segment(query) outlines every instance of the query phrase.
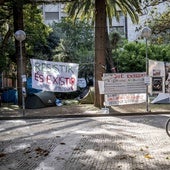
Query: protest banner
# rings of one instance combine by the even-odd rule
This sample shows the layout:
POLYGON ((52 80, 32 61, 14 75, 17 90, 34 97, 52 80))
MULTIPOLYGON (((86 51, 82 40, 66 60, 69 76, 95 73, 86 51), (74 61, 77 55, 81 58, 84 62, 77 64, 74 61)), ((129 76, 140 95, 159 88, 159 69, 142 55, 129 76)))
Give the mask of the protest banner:
POLYGON ((146 73, 144 72, 138 72, 134 73, 105 73, 103 74, 104 88, 104 93, 107 94, 124 94, 141 93, 145 93, 146 91, 146 86, 144 80, 146 73))
POLYGON ((61 92, 69 92, 76 91, 77 89, 77 85, 78 69, 79 65, 75 63, 71 63, 55 62, 42 60, 36 59, 31 59, 32 73, 32 88, 39 89, 46 91, 61 92))
POLYGON ((138 94, 109 94, 105 95, 105 105, 107 106, 116 105, 120 105, 131 104, 142 103, 146 101, 146 95, 145 93, 142 93, 138 94))

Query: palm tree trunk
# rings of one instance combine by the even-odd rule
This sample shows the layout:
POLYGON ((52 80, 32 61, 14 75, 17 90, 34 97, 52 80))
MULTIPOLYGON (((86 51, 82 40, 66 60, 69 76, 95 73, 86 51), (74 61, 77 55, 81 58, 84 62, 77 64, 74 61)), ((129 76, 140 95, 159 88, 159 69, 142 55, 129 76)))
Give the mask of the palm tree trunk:
MULTIPOLYGON (((15 41, 15 47, 16 51, 15 56, 17 59, 17 81, 18 97, 18 105, 21 106, 22 104, 22 80, 21 76, 25 74, 25 46, 24 42, 22 42, 22 46, 23 58, 22 56, 23 61, 21 62, 20 49, 20 42, 16 40, 15 41), (21 68, 21 64, 22 62, 23 64, 23 65, 21 68)), ((23 17, 23 6, 22 2, 16 1, 13 6, 14 28, 14 33, 18 30, 24 30, 23 17)))
POLYGON ((106 71, 106 31, 107 27, 106 20, 106 5, 105 0, 95 0, 95 87, 94 104, 95 106, 101 108, 103 105, 104 99, 104 95, 99 93, 99 90, 98 81, 102 80, 103 73, 107 72, 106 71))
POLYGON ((109 36, 108 30, 106 28, 106 53, 107 51, 106 56, 106 72, 109 73, 115 72, 114 62, 112 56, 112 50, 110 41, 109 36))

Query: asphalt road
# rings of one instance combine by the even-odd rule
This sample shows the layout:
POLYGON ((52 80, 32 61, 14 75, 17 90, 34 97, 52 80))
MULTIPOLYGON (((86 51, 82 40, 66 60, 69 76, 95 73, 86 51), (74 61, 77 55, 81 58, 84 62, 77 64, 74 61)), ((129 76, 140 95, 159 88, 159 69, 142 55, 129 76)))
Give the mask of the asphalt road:
POLYGON ((64 118, 42 119, 27 119, 5 120, 0 120, 0 170, 78 170, 82 169, 87 170, 164 170, 170 170, 170 140, 165 131, 165 124, 169 116, 170 115, 145 115, 141 116, 91 117, 64 118))

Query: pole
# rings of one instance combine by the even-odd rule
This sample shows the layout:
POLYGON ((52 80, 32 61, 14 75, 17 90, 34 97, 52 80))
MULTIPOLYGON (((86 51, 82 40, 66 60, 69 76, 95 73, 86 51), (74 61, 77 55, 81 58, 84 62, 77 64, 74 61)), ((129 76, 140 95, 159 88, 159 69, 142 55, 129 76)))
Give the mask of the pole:
POLYGON ((17 40, 19 41, 20 49, 20 70, 18 74, 19 74, 19 77, 21 81, 19 81, 19 87, 21 94, 20 98, 21 96, 22 98, 22 105, 23 117, 25 114, 25 97, 26 93, 25 86, 24 82, 26 81, 26 76, 22 74, 24 74, 23 67, 23 62, 22 47, 22 41, 25 40, 26 36, 25 32, 21 30, 17 30, 19 31, 16 31, 14 35, 16 39, 17 40))
MULTIPOLYGON (((148 68, 148 49, 147 38, 145 38, 146 40, 146 77, 148 78, 149 71, 148 68)), ((146 82, 146 112, 150 111, 149 110, 149 106, 148 97, 148 85, 146 82)))
POLYGON ((20 42, 20 58, 21 62, 20 60, 21 66, 21 84, 22 98, 22 111, 24 117, 25 115, 25 101, 24 92, 25 88, 24 90, 25 86, 24 88, 23 74, 23 62, 22 49, 22 41, 18 41, 20 42))
POLYGON ((149 110, 149 103, 148 98, 149 100, 148 95, 148 85, 150 84, 149 71, 148 55, 148 46, 147 41, 148 39, 151 35, 151 29, 149 27, 145 27, 143 28, 141 33, 142 37, 144 37, 146 41, 146 75, 145 79, 146 89, 146 112, 150 111, 149 110))

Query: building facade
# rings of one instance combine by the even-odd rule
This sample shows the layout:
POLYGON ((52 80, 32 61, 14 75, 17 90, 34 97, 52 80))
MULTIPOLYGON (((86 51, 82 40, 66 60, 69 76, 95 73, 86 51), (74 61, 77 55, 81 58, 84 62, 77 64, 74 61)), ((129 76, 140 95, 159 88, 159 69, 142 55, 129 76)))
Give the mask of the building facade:
MULTIPOLYGON (((170 2, 164 2, 166 3, 162 3, 157 6, 151 7, 146 8, 145 11, 142 12, 145 13, 141 16, 139 16, 139 23, 137 24, 132 23, 132 22, 129 16, 126 17, 124 17, 120 10, 120 18, 119 22, 114 18, 112 19, 112 23, 110 27, 108 19, 107 21, 108 25, 107 27, 109 32, 116 31, 118 32, 130 41, 137 41, 140 36, 140 34, 139 27, 143 27, 145 26, 144 24, 146 20, 150 17, 150 13, 154 7, 154 10, 157 10, 157 12, 162 13, 166 9, 168 4, 170 4, 170 2)), ((46 24, 52 24, 52 22, 60 22, 60 21, 62 18, 67 16, 65 12, 64 11, 64 4, 62 3, 58 3, 54 4, 46 5, 44 4, 41 6, 43 14, 44 22, 46 24)))

